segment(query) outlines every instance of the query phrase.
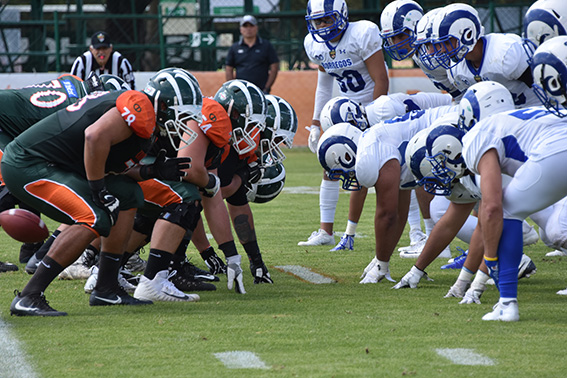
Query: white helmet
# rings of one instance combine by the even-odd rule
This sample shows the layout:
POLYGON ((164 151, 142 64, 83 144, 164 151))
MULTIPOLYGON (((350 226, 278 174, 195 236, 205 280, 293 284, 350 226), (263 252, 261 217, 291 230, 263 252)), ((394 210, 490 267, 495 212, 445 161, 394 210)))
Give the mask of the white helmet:
POLYGON ((435 8, 424 15, 419 21, 416 26, 416 39, 415 43, 417 51, 417 55, 425 68, 432 71, 441 66, 434 56, 431 40, 432 27, 435 17, 443 8, 435 8))
POLYGON ((281 162, 266 168, 261 179, 258 183, 252 184, 246 195, 249 202, 264 203, 271 201, 279 195, 283 189, 285 184, 286 173, 285 168, 281 162))
POLYGON ((458 126, 462 131, 467 132, 479 121, 490 115, 514 109, 515 107, 512 95, 505 86, 499 83, 491 81, 484 81, 475 84, 468 88, 460 102, 458 110, 459 118, 458 126))
POLYGON ((528 61, 530 64, 535 50, 544 42, 554 37, 562 35, 567 35, 567 3, 563 0, 539 0, 530 6, 524 17, 523 33, 523 45, 528 57, 528 61))
POLYGON ((335 97, 328 101, 323 108, 320 115, 320 119, 321 127, 324 132, 332 126, 339 123, 347 122, 363 131, 368 127, 368 123, 365 110, 362 106, 346 97, 342 96, 340 97, 335 97))
POLYGON ((408 167, 411 171, 417 184, 424 187, 426 191, 431 192, 431 185, 429 182, 434 178, 432 172, 432 167, 430 163, 426 158, 427 155, 425 143, 430 129, 428 128, 420 131, 410 139, 406 148, 405 155, 405 160, 408 167))
POLYGON ((346 2, 343 0, 309 0, 307 6, 307 14, 305 18, 307 22, 308 31, 316 42, 325 43, 331 50, 334 47, 329 43, 347 29, 348 25, 348 8, 346 2), (323 28, 317 28, 316 20, 324 17, 331 17, 333 20, 332 24, 323 28))
POLYGON ((537 48, 534 54, 531 66, 534 80, 533 89, 536 95, 547 109, 558 117, 562 118, 567 116, 567 36, 558 36, 547 41, 537 48))
POLYGON ((447 69, 452 67, 464 59, 467 53, 473 49, 478 41, 484 34, 484 28, 481 23, 478 13, 472 6, 460 3, 456 3, 445 6, 435 17, 432 25, 431 36, 435 57, 441 66, 447 69))
POLYGON ((407 58, 415 51, 415 47, 414 43, 416 39, 415 31, 417 23, 423 16, 423 9, 419 4, 412 0, 397 0, 390 3, 383 9, 380 20, 381 28, 381 36, 383 39, 383 47, 393 60, 402 60, 407 58), (404 39, 396 43, 391 39, 397 36, 404 36, 404 39))
POLYGON ((342 188, 346 190, 359 190, 361 187, 356 178, 355 169, 357 147, 359 139, 362 133, 359 129, 348 123, 339 123, 329 128, 322 136, 319 141, 317 151, 318 158, 321 165, 327 173, 328 177, 334 180, 340 180, 342 183, 342 188))

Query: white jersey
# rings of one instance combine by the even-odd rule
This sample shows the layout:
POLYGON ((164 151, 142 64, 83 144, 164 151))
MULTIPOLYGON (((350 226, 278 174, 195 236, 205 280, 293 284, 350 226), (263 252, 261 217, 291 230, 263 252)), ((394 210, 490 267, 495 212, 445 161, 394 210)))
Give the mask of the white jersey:
POLYGON ((567 151, 567 118, 558 118, 543 107, 534 107, 509 111, 491 116, 477 123, 463 138, 463 156, 468 169, 478 175, 478 161, 488 150, 495 149, 498 154, 502 173, 513 176, 520 167, 528 160, 537 161, 563 151, 567 151))
MULTIPOLYGON (((325 43, 317 43, 309 33, 304 40, 304 48, 310 60, 324 68, 325 72, 334 77, 338 84, 342 94, 352 100, 365 105, 373 100, 374 83, 367 69, 364 61, 382 48, 382 42, 377 25, 369 21, 364 21, 351 22, 334 50, 330 50, 325 43)), ((331 95, 329 92, 329 100, 331 95)))
POLYGON ((427 69, 423 64, 416 53, 413 57, 414 62, 420 67, 427 77, 431 80, 435 87, 450 94, 453 99, 457 102, 464 96, 464 91, 459 90, 455 85, 448 75, 448 71, 444 68, 440 66, 432 70, 427 69))
POLYGON ((394 159, 398 160, 401 166, 400 189, 413 189, 416 185, 413 175, 405 161, 405 150, 411 138, 420 131, 428 127, 437 119, 448 113, 457 111, 457 106, 443 106, 435 108, 409 112, 403 116, 380 123, 366 130, 361 136, 358 143, 355 167, 357 179, 363 187, 373 187, 377 182, 380 170, 387 161, 394 159))
POLYGON ((366 113, 370 125, 375 125, 381 121, 404 115, 408 112, 415 110, 422 110, 451 104, 453 98, 448 94, 424 92, 419 92, 414 94, 407 94, 399 93, 388 95, 383 95, 376 99, 366 106, 366 113))
POLYGON ((449 76, 457 88, 463 92, 468 88, 474 84, 481 81, 495 81, 505 86, 513 96, 514 102, 517 108, 542 105, 529 85, 519 79, 525 71, 529 69, 527 61, 527 55, 522 46, 522 40, 518 35, 512 34, 498 34, 494 33, 481 37, 484 41, 484 53, 482 63, 478 69, 475 68, 465 59, 449 70, 449 76))

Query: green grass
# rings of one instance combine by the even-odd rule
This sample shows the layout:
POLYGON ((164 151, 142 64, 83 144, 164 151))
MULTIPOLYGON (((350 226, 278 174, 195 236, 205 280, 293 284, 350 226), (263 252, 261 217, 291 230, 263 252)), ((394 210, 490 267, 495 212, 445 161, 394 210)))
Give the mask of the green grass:
MULTIPOLYGON (((329 252, 329 247, 298 247, 297 243, 319 227, 318 195, 284 193, 268 204, 253 204, 257 234, 264 258, 275 281, 275 285, 254 285, 246 267, 245 284, 248 294, 242 297, 226 290, 226 277, 222 276, 216 292, 202 293, 199 303, 159 303, 138 308, 124 307, 90 308, 81 281, 54 281, 45 294, 53 307, 69 313, 68 317, 54 318, 9 317, 9 309, 14 289, 22 289, 29 277, 24 271, 0 274, 0 318, 19 341, 38 375, 46 377, 201 377, 205 376, 224 377, 362 377, 421 376, 557 377, 565 374, 564 350, 567 337, 565 322, 566 298, 554 294, 565 287, 565 259, 544 257, 548 249, 540 242, 526 249, 538 267, 537 275, 520 281, 519 294, 521 321, 513 324, 482 322, 481 317, 492 308, 498 296, 493 286, 482 296, 482 305, 458 305, 458 300, 442 298, 456 278, 457 272, 438 269, 446 261, 436 261, 427 269, 434 282, 422 282, 416 290, 391 290, 391 283, 359 285, 359 276, 373 256, 373 209, 376 195, 370 194, 358 230, 364 237, 356 239, 354 252, 329 252), (228 369, 214 357, 215 353, 237 350, 253 352, 270 367, 264 370, 228 369), (459 366, 436 354, 436 348, 470 348, 496 362, 495 366, 459 366), (337 280, 336 284, 318 285, 307 283, 275 269, 275 265, 303 265, 337 280)), ((321 170, 314 156, 306 148, 288 151, 286 186, 319 186, 321 170)), ((0 260, 17 260, 19 245, 2 232, 0 260)), ((391 263, 392 277, 399 280, 409 269, 414 261, 400 259, 395 251, 391 263)), ((346 224, 348 195, 341 194, 336 218, 336 229, 342 232, 346 224)), ((1 358, 0 376, 10 375, 10 364, 1 358)), ((205 267, 192 245, 188 252, 200 266, 205 267)), ((456 255, 455 247, 465 245, 456 240, 451 245, 456 255)), ((408 245, 407 233, 399 245, 408 245)), ((56 225, 48 221, 51 230, 56 225)))

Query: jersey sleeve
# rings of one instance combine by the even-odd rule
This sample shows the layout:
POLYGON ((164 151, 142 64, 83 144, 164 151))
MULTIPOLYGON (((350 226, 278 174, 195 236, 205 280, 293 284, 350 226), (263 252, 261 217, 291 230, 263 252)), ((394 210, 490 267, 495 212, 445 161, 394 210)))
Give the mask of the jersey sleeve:
POLYGON ((367 59, 382 48, 382 39, 380 36, 380 31, 377 25, 369 21, 359 21, 363 27, 357 28, 357 32, 352 34, 353 40, 352 42, 358 45, 358 51, 361 51, 361 56, 363 60, 367 59))
POLYGON ((478 164, 482 156, 489 150, 494 148, 497 151, 499 158, 505 155, 505 148, 500 138, 491 133, 481 129, 482 121, 481 121, 470 131, 463 137, 463 155, 467 168, 472 172, 479 175, 478 168, 478 164))
POLYGON ((122 117, 135 134, 140 137, 148 140, 154 132, 155 126, 155 111, 150 101, 146 95, 140 92, 134 90, 130 90, 121 94, 116 101, 116 105, 122 117))
POLYGON ((502 66, 502 72, 507 78, 511 80, 515 80, 521 77, 524 72, 529 68, 527 61, 527 56, 521 42, 520 38, 516 35, 517 39, 510 35, 511 40, 513 38, 510 42, 507 49, 503 55, 502 66))
POLYGON ((216 101, 210 98, 203 98, 203 102, 202 111, 203 121, 199 126, 205 135, 213 144, 219 148, 223 148, 228 144, 232 134, 232 124, 224 108, 216 101))

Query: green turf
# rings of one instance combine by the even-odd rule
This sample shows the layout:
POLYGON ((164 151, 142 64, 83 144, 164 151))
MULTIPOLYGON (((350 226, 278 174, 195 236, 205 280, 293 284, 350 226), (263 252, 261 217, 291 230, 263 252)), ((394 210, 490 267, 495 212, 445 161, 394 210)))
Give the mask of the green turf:
MULTIPOLYGON (((567 259, 544 257, 548 249, 540 242, 526 249, 538 267, 537 275, 520 281, 519 295, 521 322, 510 324, 481 321, 482 315, 489 311, 497 299, 496 289, 491 286, 483 296, 481 305, 458 305, 458 300, 442 298, 456 278, 457 272, 438 269, 446 261, 436 261, 427 269, 434 282, 422 282, 416 290, 391 290, 391 283, 360 285, 358 281, 363 269, 373 257, 373 209, 376 195, 370 194, 358 230, 364 237, 355 239, 355 252, 329 252, 329 247, 298 247, 297 242, 304 239, 319 226, 318 195, 290 194, 284 192, 272 202, 253 206, 259 243, 275 285, 254 285, 245 263, 245 284, 248 294, 242 297, 226 289, 226 277, 222 276, 216 292, 204 292, 199 303, 162 303, 136 308, 126 307, 90 308, 81 281, 54 281, 45 294, 54 308, 68 312, 70 316, 59 318, 9 317, 9 306, 15 289, 22 289, 29 277, 24 271, 0 274, 0 317, 19 341, 39 376, 50 377, 237 377, 260 376, 287 377, 377 377, 414 376, 556 377, 565 375, 564 349, 567 338, 565 323, 566 298, 554 294, 567 285, 564 272, 567 259), (251 351, 268 365, 268 369, 227 369, 213 354, 229 351, 251 351), (469 348, 493 360, 495 366, 471 366, 457 365, 435 353, 438 348, 469 348), (308 283, 275 269, 275 265, 301 265, 338 280, 336 284, 316 285, 308 283)), ((321 170, 314 156, 306 148, 286 152, 287 187, 302 186, 317 187, 321 179, 321 170)), ((19 244, 0 232, 0 260, 17 260, 19 244)), ((398 280, 409 270, 413 261, 400 259, 395 252, 391 262, 392 277, 398 280)), ((342 232, 346 224, 348 196, 341 193, 335 228, 342 232)), ((9 376, 10 363, 1 359, 0 376, 9 376)), ((205 267, 192 245, 188 253, 199 266, 205 267)), ((455 247, 465 245, 455 240, 452 244, 453 254, 457 254, 455 247)), ((399 245, 408 245, 407 233, 399 245)))

